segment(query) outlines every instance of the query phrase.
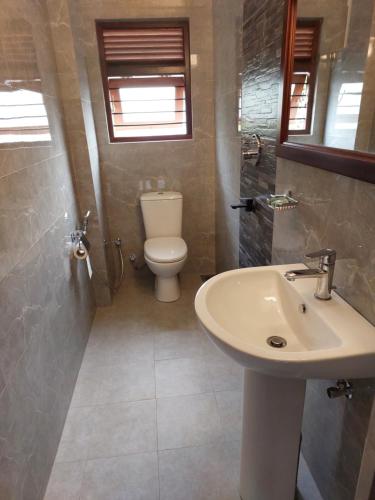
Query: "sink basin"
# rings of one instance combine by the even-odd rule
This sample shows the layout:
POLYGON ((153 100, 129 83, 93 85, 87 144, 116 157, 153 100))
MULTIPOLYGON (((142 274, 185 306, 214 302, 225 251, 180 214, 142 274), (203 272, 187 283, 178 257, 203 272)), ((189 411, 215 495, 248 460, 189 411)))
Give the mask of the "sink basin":
POLYGON ((314 298, 316 279, 312 278, 288 282, 283 275, 288 270, 306 268, 303 264, 289 265, 239 269, 220 274, 211 279, 200 288, 195 298, 195 309, 200 322, 207 333, 220 349, 246 368, 244 379, 242 451, 241 459, 240 494, 242 500, 293 500, 295 496, 295 485, 298 463, 306 380, 311 378, 336 379, 375 377, 375 328, 339 296, 333 292, 331 301, 324 301, 314 298), (269 344, 270 338, 276 336, 278 348, 269 344))
POLYGON ((195 301, 196 312, 203 327, 215 343, 230 356, 245 367, 270 375, 301 378, 362 378, 375 376, 375 328, 339 296, 333 291, 331 301, 321 301, 314 297, 316 279, 307 279, 288 282, 283 275, 288 270, 305 267, 302 263, 285 266, 274 266, 242 269, 226 272, 216 276, 204 284, 198 292, 195 301), (267 339, 272 336, 281 336, 288 342, 284 348, 274 348, 267 344, 267 339))

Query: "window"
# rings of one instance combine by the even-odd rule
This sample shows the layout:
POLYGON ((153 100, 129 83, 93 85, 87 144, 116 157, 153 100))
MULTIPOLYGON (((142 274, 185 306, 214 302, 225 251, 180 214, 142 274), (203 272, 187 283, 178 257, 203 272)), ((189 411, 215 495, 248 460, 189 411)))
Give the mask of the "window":
POLYGON ((122 22, 96 21, 108 126, 111 142, 118 142, 187 139, 192 137, 190 77, 189 27, 187 20, 170 21, 122 22))
POLYGON ((321 19, 301 19, 297 21, 294 48, 294 64, 290 94, 289 132, 293 135, 300 134, 311 134, 314 101, 319 44, 321 19))

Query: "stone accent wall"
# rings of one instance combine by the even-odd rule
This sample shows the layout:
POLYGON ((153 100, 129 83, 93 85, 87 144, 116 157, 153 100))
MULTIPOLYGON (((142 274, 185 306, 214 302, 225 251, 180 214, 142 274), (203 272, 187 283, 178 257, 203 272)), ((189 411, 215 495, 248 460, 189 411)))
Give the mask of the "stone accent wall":
MULTIPOLYGON (((250 161, 243 161, 241 175, 241 197, 252 197, 275 192, 276 163, 275 148, 278 132, 278 113, 280 74, 280 62, 282 41, 284 1, 274 0, 269 0, 265 2, 256 2, 252 0, 246 0, 244 10, 243 68, 242 103, 242 149, 246 150, 251 134, 256 133, 260 135, 263 145, 262 155, 258 165, 254 167, 250 161)), ((241 212, 240 225, 240 263, 242 267, 271 264, 273 220, 273 211, 266 209, 262 209, 252 213, 241 212)))

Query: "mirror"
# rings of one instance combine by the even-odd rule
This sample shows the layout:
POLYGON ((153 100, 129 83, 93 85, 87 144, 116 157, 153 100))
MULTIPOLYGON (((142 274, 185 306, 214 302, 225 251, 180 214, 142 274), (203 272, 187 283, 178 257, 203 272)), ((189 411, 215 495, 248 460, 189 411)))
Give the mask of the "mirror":
POLYGON ((29 146, 33 143, 44 145, 51 141, 51 133, 49 124, 48 113, 42 79, 40 74, 32 26, 29 22, 15 17, 11 22, 7 20, 0 20, 0 36, 1 56, 0 79, 0 148, 6 148, 13 144, 17 147, 29 146))
POLYGON ((292 48, 292 73, 289 88, 289 115, 287 141, 291 142, 375 153, 375 0, 297 0, 294 41, 292 48))

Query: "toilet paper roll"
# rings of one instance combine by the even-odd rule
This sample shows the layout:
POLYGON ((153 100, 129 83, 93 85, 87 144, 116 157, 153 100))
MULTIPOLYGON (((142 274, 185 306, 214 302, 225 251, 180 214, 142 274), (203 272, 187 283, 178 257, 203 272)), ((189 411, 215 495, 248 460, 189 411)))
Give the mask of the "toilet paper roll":
POLYGON ((88 241, 85 237, 86 236, 82 236, 80 240, 75 244, 73 252, 75 258, 79 260, 84 260, 88 258, 90 247, 90 245, 88 241))

